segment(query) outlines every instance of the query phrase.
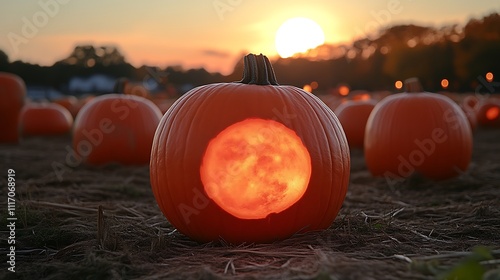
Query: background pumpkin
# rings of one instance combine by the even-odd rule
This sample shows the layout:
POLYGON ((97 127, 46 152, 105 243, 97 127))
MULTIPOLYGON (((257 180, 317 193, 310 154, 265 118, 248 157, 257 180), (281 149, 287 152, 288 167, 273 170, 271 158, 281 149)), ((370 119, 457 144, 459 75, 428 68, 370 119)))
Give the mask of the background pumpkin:
POLYGON ((465 96, 462 101, 461 104, 463 108, 469 109, 473 111, 475 111, 479 108, 477 108, 479 101, 478 97, 474 94, 470 94, 466 96, 465 96))
POLYGON ((406 92, 393 95, 385 98, 377 104, 370 115, 366 127, 364 148, 366 163, 372 174, 376 176, 384 176, 389 179, 405 178, 412 175, 415 171, 431 179, 445 179, 455 176, 466 170, 471 159, 472 147, 472 137, 471 130, 465 115, 458 105, 447 97, 433 93, 423 92, 418 79, 408 79, 405 83, 407 88, 406 92))
POLYGON ((477 108, 477 119, 478 125, 485 126, 496 127, 500 127, 500 101, 495 99, 489 98, 485 98, 478 103, 477 108))
POLYGON ((73 133, 73 148, 76 153, 83 158, 83 162, 92 165, 99 165, 114 162, 125 164, 137 165, 149 163, 151 145, 156 128, 162 115, 157 106, 147 99, 132 95, 109 94, 96 97, 83 106, 76 118, 73 133))
POLYGON ((478 125, 477 116, 477 112, 469 107, 465 106, 461 104, 460 106, 464 113, 468 121, 472 131, 476 130, 476 129, 478 125))
POLYGON ((20 112, 25 102, 26 88, 24 81, 18 76, 10 73, 0 72, 0 92, 2 100, 0 103, 0 125, 1 129, 0 138, 0 142, 15 143, 19 142, 19 135, 18 131, 20 112))
POLYGON ((366 123, 370 114, 374 107, 376 103, 374 100, 355 101, 351 100, 352 101, 347 101, 338 106, 334 111, 340 122, 341 123, 350 147, 362 149, 364 145, 364 139, 366 123))
POLYGON ((70 132, 73 124, 73 118, 70 112, 64 107, 58 104, 50 103, 28 103, 23 108, 20 114, 20 124, 19 129, 22 136, 39 136, 62 135, 70 132))
MULTIPOLYGON (((298 88, 290 86, 278 86, 271 65, 265 56, 247 55, 245 59, 244 79, 238 83, 223 83, 206 85, 191 90, 176 101, 163 117, 156 132, 151 155, 150 172, 152 189, 160 208, 171 224, 181 232, 201 242, 222 239, 230 243, 251 242, 268 242, 288 237, 296 233, 327 228, 333 222, 344 200, 349 179, 350 159, 348 145, 343 131, 334 113, 316 97, 298 88), (262 218, 242 218, 231 214, 215 201, 207 192, 210 186, 204 186, 204 170, 219 167, 214 165, 203 165, 215 140, 231 128, 244 130, 244 124, 274 123, 286 132, 291 131, 300 141, 310 157, 310 177, 303 195, 286 209, 272 213, 262 218)), ((280 134, 263 131, 253 130, 249 138, 226 145, 227 150, 246 150, 253 138, 264 142, 280 134)), ((231 200, 244 200, 244 189, 235 187, 231 200)), ((273 166, 278 172, 294 164, 293 160, 282 162, 273 166)), ((257 150, 250 154, 263 162, 269 160, 257 150)), ((253 166, 257 178, 261 172, 268 172, 258 164, 253 166)), ((229 168, 226 173, 232 173, 236 180, 240 179, 238 171, 229 168)), ((276 161, 282 155, 271 148, 276 161)), ((275 141, 268 146, 281 147, 280 141, 275 141)), ((220 189, 223 193, 232 186, 224 185, 220 189)), ((226 161, 215 153, 215 159, 226 161)), ((271 203, 281 200, 275 197, 271 203)), ((276 196, 284 194, 277 191, 276 196)), ((282 188, 288 190, 290 185, 282 188)), ((248 181, 240 181, 246 185, 248 181)))
POLYGON ((70 96, 66 96, 52 100, 52 103, 58 104, 64 107, 70 112, 74 119, 75 116, 76 118, 77 110, 77 105, 79 101, 75 96, 69 95, 70 96))

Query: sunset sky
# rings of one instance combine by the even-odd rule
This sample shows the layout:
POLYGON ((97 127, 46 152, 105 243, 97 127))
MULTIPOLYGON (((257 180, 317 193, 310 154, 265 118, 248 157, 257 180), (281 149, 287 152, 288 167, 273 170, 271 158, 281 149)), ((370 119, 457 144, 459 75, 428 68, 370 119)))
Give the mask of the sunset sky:
POLYGON ((401 0, 351 1, 319 0, 299 1, 285 0, 202 0, 182 1, 178 0, 124 1, 113 0, 105 1, 89 0, 85 1, 65 0, 12 1, 0 0, 0 49, 7 53, 11 61, 20 59, 27 62, 49 65, 68 56, 77 44, 116 45, 130 63, 136 66, 145 64, 163 67, 169 65, 181 65, 185 68, 204 67, 209 71, 219 71, 227 75, 243 52, 265 53, 271 57, 277 56, 274 39, 277 30, 284 21, 293 17, 307 17, 317 22, 323 28, 326 43, 347 42, 376 28, 394 24, 411 23, 434 26, 465 22, 472 17, 478 18, 493 12, 500 12, 500 0, 459 1, 401 0))

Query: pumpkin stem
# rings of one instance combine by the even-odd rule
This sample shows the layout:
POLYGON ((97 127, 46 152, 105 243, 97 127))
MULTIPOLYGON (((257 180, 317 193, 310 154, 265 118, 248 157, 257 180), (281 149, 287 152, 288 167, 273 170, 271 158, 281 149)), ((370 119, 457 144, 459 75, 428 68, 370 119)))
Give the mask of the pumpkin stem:
POLYGON ((128 79, 124 77, 118 78, 115 82, 113 89, 113 93, 124 93, 125 87, 125 86, 128 82, 128 79))
POLYGON ((411 77, 413 78, 409 78, 404 81, 405 88, 405 92, 412 93, 414 93, 423 92, 423 88, 421 84, 421 83, 417 77, 411 77))
POLYGON ((273 68, 268 58, 261 54, 259 55, 249 54, 244 57, 244 67, 243 78, 238 83, 261 85, 278 85, 273 68))

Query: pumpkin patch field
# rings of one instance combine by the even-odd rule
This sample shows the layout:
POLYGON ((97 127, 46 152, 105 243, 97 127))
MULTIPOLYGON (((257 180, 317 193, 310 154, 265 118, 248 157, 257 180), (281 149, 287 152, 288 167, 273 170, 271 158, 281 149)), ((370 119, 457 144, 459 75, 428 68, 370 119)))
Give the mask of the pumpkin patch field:
MULTIPOLYGON (((406 102, 412 94, 423 94, 411 102, 428 102, 432 94, 413 90, 389 96, 372 104, 370 116, 360 121, 367 126, 363 147, 348 144, 339 120, 328 107, 332 99, 326 96, 314 97, 299 89, 278 85, 265 58, 255 56, 246 58, 249 66, 241 83, 204 86, 187 93, 171 106, 158 123, 159 110, 141 97, 113 95, 95 98, 81 109, 70 134, 22 136, 17 143, 1 143, 2 199, 13 198, 1 211, 2 234, 7 237, 0 248, 5 260, 1 272, 2 279, 500 279, 500 129, 492 125, 479 125, 473 131, 458 104, 449 105, 462 128, 454 143, 465 143, 461 150, 453 150, 453 144, 439 150, 445 136, 454 137, 452 133, 430 131, 428 139, 419 138, 407 157, 403 138, 426 128, 415 124, 408 130, 398 123, 410 118, 399 112, 400 119, 374 124, 394 102, 406 102), (390 132, 396 137, 384 139, 391 146, 371 148, 369 160, 365 160, 366 143, 386 136, 390 132), (105 106, 124 108, 116 120, 110 115, 95 116, 106 111, 105 106), (246 135, 254 135, 252 147, 233 144, 246 135), (141 156, 150 144, 153 148, 149 166, 141 156), (288 123, 279 118, 286 112, 287 116, 305 116, 309 122, 294 118, 288 123), (251 96, 257 92, 269 103, 253 104, 251 96), (399 154, 399 166, 389 168, 391 153, 399 154), (210 110, 224 113, 226 118, 202 118, 198 115, 215 116, 210 110), (247 164, 258 170, 245 175, 241 170, 247 164), (236 107, 222 112, 222 105, 229 102, 236 107), (419 160, 434 159, 435 164, 428 167, 419 160), (402 131, 381 131, 391 124, 402 131), (285 111, 276 104, 295 106, 293 110, 285 111), (272 166, 270 173, 263 173, 260 166, 272 166), (266 156, 245 156, 263 150, 266 156), (379 176, 387 173, 400 173, 401 177, 379 176), (459 168, 448 168, 450 162, 460 163, 459 168), (153 137, 150 127, 157 125, 158 129, 153 137), (227 174, 217 168, 226 163, 227 174), (3 185, 16 186, 6 193, 3 185), (6 268, 13 266, 16 274, 9 273, 6 268), (123 158, 138 159, 128 163, 123 158), (108 143, 109 138, 121 144, 108 143), (131 136, 144 135, 143 140, 131 136), (286 190, 285 195, 274 191, 286 190)), ((433 101, 437 108, 447 108, 447 98, 439 97, 433 101)))

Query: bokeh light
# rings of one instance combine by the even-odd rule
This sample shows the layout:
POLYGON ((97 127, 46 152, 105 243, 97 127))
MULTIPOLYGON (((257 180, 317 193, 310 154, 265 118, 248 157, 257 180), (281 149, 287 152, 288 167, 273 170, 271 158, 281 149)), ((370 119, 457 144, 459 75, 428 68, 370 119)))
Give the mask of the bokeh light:
POLYGON ((500 114, 500 110, 499 107, 491 107, 493 108, 489 108, 486 112, 486 118, 489 120, 494 120, 498 118, 500 114))
POLYGON ((346 96, 348 95, 350 91, 349 87, 345 85, 341 85, 338 89, 339 94, 342 96, 346 96))
POLYGON ((396 89, 400 90, 400 88, 401 90, 403 86, 403 82, 399 80, 397 81, 396 81, 394 85, 396 89))
POLYGON ((303 90, 310 93, 312 92, 312 86, 308 84, 307 84, 303 86, 303 90))
POLYGON ((449 84, 449 83, 448 79, 442 79, 441 81, 441 85, 443 89, 444 89, 448 88, 449 84))
POLYGON ((487 81, 490 82, 492 82, 494 78, 494 76, 492 72, 487 72, 485 76, 487 81))

